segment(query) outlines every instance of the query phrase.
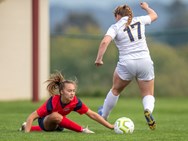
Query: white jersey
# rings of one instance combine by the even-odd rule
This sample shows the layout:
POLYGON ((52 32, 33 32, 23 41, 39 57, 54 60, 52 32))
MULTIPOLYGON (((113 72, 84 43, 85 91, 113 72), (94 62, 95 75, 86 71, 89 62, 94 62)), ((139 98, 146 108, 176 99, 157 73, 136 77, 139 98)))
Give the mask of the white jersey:
POLYGON ((126 30, 125 29, 125 24, 127 23, 128 17, 123 17, 116 23, 112 25, 111 26, 108 30, 106 34, 107 35, 111 36, 115 43, 119 51, 119 60, 120 62, 128 59, 135 59, 146 58, 150 57, 150 54, 147 46, 145 34, 145 25, 151 23, 151 19, 148 15, 146 16, 134 17, 132 20, 131 24, 128 26, 126 30))

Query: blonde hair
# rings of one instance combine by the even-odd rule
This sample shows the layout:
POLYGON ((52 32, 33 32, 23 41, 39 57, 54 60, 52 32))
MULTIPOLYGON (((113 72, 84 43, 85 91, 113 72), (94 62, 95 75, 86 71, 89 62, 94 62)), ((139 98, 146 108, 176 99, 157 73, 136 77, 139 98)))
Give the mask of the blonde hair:
POLYGON ((121 17, 128 16, 128 20, 126 24, 125 23, 126 28, 131 24, 133 16, 133 13, 131 9, 128 5, 120 5, 122 6, 118 6, 114 11, 114 16, 116 17, 118 15, 123 16, 121 17))
POLYGON ((77 81, 75 80, 76 81, 70 80, 66 80, 62 74, 58 71, 56 71, 56 73, 51 74, 50 77, 46 82, 48 83, 47 88, 47 89, 50 94, 50 95, 54 95, 57 94, 57 91, 60 95, 60 91, 64 89, 66 83, 67 84, 71 84, 75 85, 76 89, 77 87, 77 81))

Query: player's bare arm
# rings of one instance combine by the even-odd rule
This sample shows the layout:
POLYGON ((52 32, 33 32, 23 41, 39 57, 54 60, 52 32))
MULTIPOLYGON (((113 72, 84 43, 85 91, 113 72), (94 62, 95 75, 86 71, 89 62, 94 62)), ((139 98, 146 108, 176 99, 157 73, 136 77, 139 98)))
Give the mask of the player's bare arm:
POLYGON ((31 127, 34 120, 39 117, 36 111, 35 111, 29 115, 26 122, 25 130, 26 134, 28 132, 30 132, 31 127))
POLYGON ((105 36, 101 42, 99 48, 97 56, 95 63, 96 66, 99 66, 103 65, 103 61, 101 60, 103 60, 103 56, 106 51, 106 50, 108 46, 112 40, 113 39, 109 36, 105 36))
POLYGON ((140 3, 141 8, 145 10, 148 14, 150 17, 152 22, 156 20, 158 17, 157 13, 152 9, 151 9, 147 3, 145 2, 141 2, 143 3, 140 3))
POLYGON ((86 114, 87 116, 96 121, 100 123, 106 127, 110 129, 114 129, 114 125, 111 124, 105 120, 104 121, 104 117, 103 119, 100 115, 93 111, 89 109, 87 113, 86 114))

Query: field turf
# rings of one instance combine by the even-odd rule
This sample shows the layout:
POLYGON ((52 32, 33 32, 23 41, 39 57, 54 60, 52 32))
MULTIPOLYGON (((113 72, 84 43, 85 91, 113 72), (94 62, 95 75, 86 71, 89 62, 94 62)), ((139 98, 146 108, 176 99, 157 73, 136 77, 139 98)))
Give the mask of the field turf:
MULTIPOLYGON (((118 103, 110 115, 109 122, 114 123, 117 118, 124 116, 126 116, 130 118, 134 121, 135 127, 133 134, 127 134, 121 135, 115 134, 113 130, 108 129, 90 119, 85 115, 80 115, 74 112, 67 116, 73 120, 84 126, 90 126, 88 127, 96 133, 94 134, 83 134, 74 132, 69 130, 65 130, 62 132, 39 132, 25 133, 17 131, 23 121, 25 121, 28 115, 38 107, 42 102, 37 103, 33 103, 29 101, 0 102, 0 141, 183 141, 188 140, 188 97, 178 98, 156 98, 155 109, 153 115, 157 122, 157 129, 153 131, 150 130, 147 125, 143 113, 142 104, 140 98, 126 98, 120 97, 118 103)), ((81 98, 82 101, 89 106, 92 110, 97 111, 97 107, 103 103, 103 98, 81 98)), ((36 120, 33 124, 37 124, 36 120)))

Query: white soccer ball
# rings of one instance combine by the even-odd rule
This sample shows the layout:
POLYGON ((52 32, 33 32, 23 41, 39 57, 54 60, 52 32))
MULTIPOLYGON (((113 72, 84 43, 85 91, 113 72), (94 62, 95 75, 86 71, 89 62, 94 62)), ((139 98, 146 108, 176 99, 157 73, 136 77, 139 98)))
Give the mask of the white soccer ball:
POLYGON ((115 121, 114 128, 115 133, 120 134, 124 134, 133 133, 134 129, 134 125, 133 121, 129 118, 125 117, 120 117, 122 118, 119 118, 115 121))

